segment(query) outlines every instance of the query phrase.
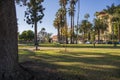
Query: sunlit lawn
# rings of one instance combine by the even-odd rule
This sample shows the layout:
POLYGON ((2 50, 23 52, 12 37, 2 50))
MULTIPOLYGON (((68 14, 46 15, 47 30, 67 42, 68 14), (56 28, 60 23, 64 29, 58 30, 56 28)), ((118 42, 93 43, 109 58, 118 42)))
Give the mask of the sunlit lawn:
POLYGON ((49 49, 42 49, 38 51, 33 51, 25 49, 19 49, 19 58, 20 62, 28 61, 32 61, 40 63, 43 68, 47 67, 48 68, 55 70, 62 74, 64 76, 64 80, 120 80, 120 49, 113 49, 109 48, 105 49, 101 48, 68 48, 67 47, 66 52, 64 48, 60 49, 62 48, 55 49, 51 49, 47 48, 49 49))

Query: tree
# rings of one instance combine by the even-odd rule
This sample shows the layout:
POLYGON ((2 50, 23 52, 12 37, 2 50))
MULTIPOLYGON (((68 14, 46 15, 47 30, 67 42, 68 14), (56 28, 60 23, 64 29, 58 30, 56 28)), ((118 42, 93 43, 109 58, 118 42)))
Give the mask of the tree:
POLYGON ((32 41, 34 38, 34 32, 32 30, 28 30, 27 33, 27 39, 28 41, 32 41))
POLYGON ((45 8, 44 9, 41 3, 45 0, 30 0, 27 5, 27 10, 25 12, 26 21, 28 24, 32 24, 32 27, 34 24, 34 29, 35 33, 34 38, 36 50, 38 49, 38 45, 37 34, 37 25, 39 21, 41 23, 43 21, 41 21, 44 16, 43 10, 44 12, 45 8))
POLYGON ((74 14, 75 10, 75 6, 77 2, 77 0, 70 0, 70 7, 68 11, 69 11, 69 15, 71 16, 71 33, 70 42, 71 44, 74 43, 74 38, 73 40, 74 32, 74 20, 75 12, 74 14))
POLYGON ((30 73, 26 72, 25 69, 22 68, 18 62, 18 40, 17 35, 18 37, 17 28, 16 12, 15 9, 15 1, 13 0, 0 0, 0 19, 1 17, 0 22, 0 80, 31 80, 29 79, 34 80, 30 73))
POLYGON ((59 9, 56 13, 56 17, 54 21, 53 22, 54 27, 57 29, 58 35, 57 33, 58 39, 59 44, 61 39, 60 28, 62 27, 60 27, 62 23, 61 22, 61 17, 62 15, 60 11, 62 10, 59 9))
POLYGON ((114 47, 116 47, 115 41, 117 41, 115 39, 117 38, 120 43, 120 5, 115 6, 113 3, 111 6, 107 6, 107 9, 102 10, 104 11, 110 15, 111 22, 110 20, 110 22, 112 26, 112 42, 114 43, 114 47))
POLYGON ((22 35, 19 35, 19 38, 25 41, 32 41, 34 38, 34 32, 31 30, 26 30, 28 31, 24 31, 20 34, 22 35))
POLYGON ((63 29, 67 30, 64 32, 66 32, 65 34, 66 36, 65 35, 66 41, 67 45, 68 44, 68 40, 67 31, 68 27, 67 26, 67 16, 66 18, 67 13, 66 15, 67 11, 66 6, 69 0, 59 0, 59 2, 62 9, 63 7, 64 12, 63 17, 64 22, 64 26, 65 28, 63 29))
POLYGON ((82 20, 82 23, 80 25, 80 31, 83 35, 83 41, 84 43, 87 36, 89 41, 90 39, 90 31, 92 27, 92 24, 87 20, 82 20))
POLYGON ((62 29, 65 25, 65 21, 64 16, 66 12, 65 11, 63 8, 60 8, 56 13, 56 17, 53 24, 58 30, 58 42, 61 43, 62 42, 63 44, 63 37, 62 33, 63 33, 62 29))
POLYGON ((41 30, 39 31, 37 36, 40 43, 41 42, 42 43, 46 41, 45 37, 47 36, 47 32, 45 31, 46 29, 45 28, 41 28, 41 30))
POLYGON ((78 42, 78 36, 79 24, 79 19, 80 7, 80 0, 78 0, 78 11, 77 16, 77 20, 76 33, 76 37, 77 35, 76 41, 76 45, 78 42))
POLYGON ((92 22, 91 24, 88 20, 89 16, 90 17, 89 13, 86 13, 84 16, 84 17, 87 21, 86 30, 87 28, 87 32, 88 36, 87 34, 88 40, 90 40, 90 34, 92 26, 92 22))
POLYGON ((19 38, 25 41, 27 40, 27 31, 23 31, 21 34, 20 36, 19 34, 19 38))
POLYGON ((56 17, 53 23, 54 26, 57 30, 58 41, 60 44, 60 21, 58 15, 57 18, 56 17))
POLYGON ((106 31, 108 26, 104 21, 105 20, 101 19, 97 18, 98 19, 94 19, 94 26, 96 33, 97 31, 98 37, 98 44, 100 41, 100 34, 105 32, 103 31, 106 31))
POLYGON ((47 36, 46 37, 48 42, 51 43, 51 39, 52 33, 47 33, 47 36))

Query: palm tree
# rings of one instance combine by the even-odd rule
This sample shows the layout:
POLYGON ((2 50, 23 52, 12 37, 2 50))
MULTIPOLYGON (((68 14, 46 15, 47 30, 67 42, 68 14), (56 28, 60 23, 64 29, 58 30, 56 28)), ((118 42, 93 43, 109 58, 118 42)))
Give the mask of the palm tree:
POLYGON ((118 40, 120 43, 120 5, 118 5, 117 7, 116 5, 115 11, 113 15, 114 15, 112 21, 112 22, 116 23, 117 30, 118 34, 117 32, 118 40))
POLYGON ((76 45, 78 42, 78 35, 79 23, 79 19, 80 7, 80 0, 78 0, 78 11, 77 16, 77 20, 76 33, 76 37, 77 35, 76 41, 76 45))
POLYGON ((70 0, 70 7, 68 11, 69 11, 69 15, 71 16, 71 44, 75 42, 73 42, 74 40, 73 38, 74 34, 74 20, 75 12, 74 14, 75 10, 75 6, 78 0, 70 0))
POLYGON ((96 18, 98 19, 94 19, 94 26, 96 33, 97 31, 98 37, 98 44, 100 41, 100 36, 102 32, 103 34, 105 30, 106 32, 108 25, 105 23, 104 23, 103 19, 102 19, 96 18))
POLYGON ((92 25, 88 20, 89 16, 90 17, 89 13, 86 13, 84 16, 84 17, 88 22, 87 23, 87 27, 90 28, 86 31, 88 31, 88 37, 87 35, 89 41, 90 39, 90 33, 92 25))
POLYGON ((62 9, 63 7, 64 12, 63 16, 64 22, 64 27, 66 28, 63 28, 67 31, 65 31, 66 33, 66 37, 65 35, 66 41, 67 45, 68 43, 67 29, 67 16, 66 18, 67 13, 66 15, 67 11, 66 7, 67 3, 69 0, 59 0, 59 2, 62 9))
POLYGON ((57 32, 58 37, 58 41, 60 44, 60 21, 58 17, 56 18, 55 19, 53 24, 55 28, 56 28, 58 33, 57 32))
POLYGON ((90 39, 90 31, 92 27, 92 25, 89 21, 85 20, 82 20, 80 27, 80 32, 83 33, 83 41, 84 43, 87 35, 88 39, 89 41, 90 39))
POLYGON ((62 29, 65 25, 65 23, 64 16, 66 12, 65 11, 63 8, 60 8, 56 13, 56 17, 53 24, 58 30, 58 42, 63 42, 63 37, 62 32, 63 34, 62 29))
POLYGON ((113 28, 114 23, 112 19, 116 16, 114 14, 116 11, 115 12, 116 8, 114 4, 110 5, 112 6, 108 6, 106 7, 108 8, 103 10, 111 16, 109 18, 112 20, 110 22, 112 26, 112 40, 114 44, 114 26, 113 28))
POLYGON ((60 24, 60 39, 62 44, 64 40, 63 32, 62 29, 63 29, 65 25, 65 21, 64 17, 66 13, 66 11, 62 8, 61 7, 58 11, 57 15, 59 16, 60 24))

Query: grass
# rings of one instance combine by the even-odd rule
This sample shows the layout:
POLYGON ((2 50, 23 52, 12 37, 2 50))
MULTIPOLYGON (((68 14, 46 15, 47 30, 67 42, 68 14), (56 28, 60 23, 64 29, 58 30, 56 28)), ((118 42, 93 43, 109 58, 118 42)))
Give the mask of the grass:
MULTIPOLYGON (((61 44, 57 43, 53 43, 51 44, 39 44, 40 47, 62 47, 75 48, 93 48, 93 44, 61 44)), ((115 48, 114 45, 115 44, 95 44, 95 48, 115 48)), ((31 47, 29 46, 33 46, 33 44, 21 44, 23 45, 19 45, 19 47, 24 47, 25 45, 31 47)), ((120 44, 117 44, 116 48, 120 48, 120 44)))
POLYGON ((20 62, 29 61, 33 61, 39 63, 40 63, 40 67, 44 68, 43 69, 47 68, 48 69, 54 70, 60 73, 60 75, 62 75, 64 79, 62 80, 120 80, 120 49, 102 48, 67 48, 66 52, 64 48, 51 49, 47 48, 49 49, 42 49, 38 51, 33 51, 25 49, 19 49, 19 53, 20 57, 19 58, 20 62))

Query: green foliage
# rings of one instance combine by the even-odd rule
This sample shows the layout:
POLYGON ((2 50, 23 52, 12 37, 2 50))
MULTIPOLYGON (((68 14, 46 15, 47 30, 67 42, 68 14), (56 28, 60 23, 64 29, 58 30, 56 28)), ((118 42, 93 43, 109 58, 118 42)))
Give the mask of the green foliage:
POLYGON ((34 32, 31 30, 26 30, 28 31, 23 31, 19 36, 20 41, 21 40, 28 41, 32 41, 34 38, 34 32))
MULTIPOLYGON (((84 34, 83 35, 83 39, 85 40, 87 38, 89 38, 89 35, 91 31, 92 27, 92 23, 91 23, 87 20, 82 20, 82 21, 79 27, 81 27, 79 29, 80 33, 84 34)), ((88 40, 89 40, 90 39, 88 39, 88 40)))
POLYGON ((113 35, 113 39, 118 39, 119 42, 120 40, 120 32, 119 34, 120 30, 119 28, 120 24, 120 5, 115 6, 113 3, 111 6, 107 6, 107 7, 108 8, 103 10, 111 16, 112 30, 113 28, 112 32, 114 36, 113 35))
POLYGON ((29 24, 36 24, 34 23, 39 21, 41 24, 41 20, 44 16, 44 13, 42 12, 46 9, 44 7, 43 9, 42 2, 45 0, 30 0, 27 4, 27 10, 25 12, 26 22, 29 24))

